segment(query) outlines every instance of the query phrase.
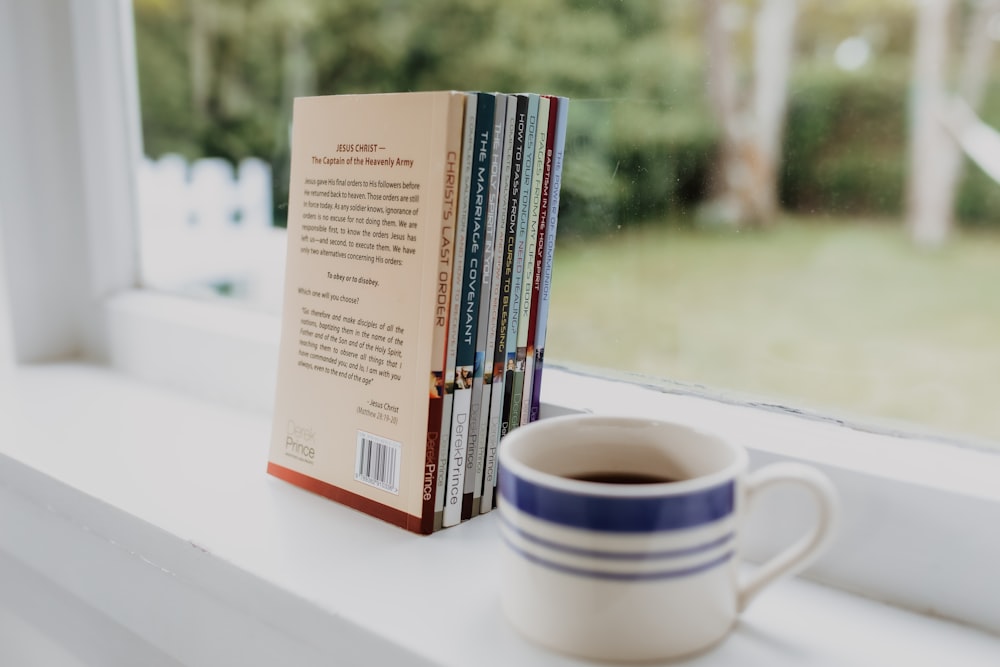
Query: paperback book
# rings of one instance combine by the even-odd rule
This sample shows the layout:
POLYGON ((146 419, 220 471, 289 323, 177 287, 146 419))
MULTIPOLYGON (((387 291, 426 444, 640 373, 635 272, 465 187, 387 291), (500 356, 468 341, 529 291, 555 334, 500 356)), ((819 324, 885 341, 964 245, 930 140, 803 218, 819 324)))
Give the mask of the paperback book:
POLYGON ((509 294, 510 300, 507 329, 508 333, 506 344, 504 400, 500 421, 500 438, 506 435, 512 425, 516 427, 519 410, 514 409, 517 374, 516 362, 521 310, 520 306, 524 282, 524 274, 528 229, 530 201, 534 162, 534 147, 537 127, 539 99, 537 95, 519 95, 517 134, 515 140, 515 159, 521 159, 517 196, 512 195, 510 205, 516 221, 514 244, 514 254, 509 294), (516 216, 513 211, 516 202, 516 216))
MULTIPOLYGON (((454 525, 460 520, 462 487, 466 450, 467 429, 464 422, 455 429, 454 416, 456 412, 467 412, 467 407, 460 405, 456 411, 457 380, 462 372, 458 365, 462 324, 463 288, 468 240, 468 220, 472 183, 472 158, 474 149, 477 107, 475 94, 467 93, 463 134, 462 167, 460 171, 460 191, 455 250, 452 279, 452 297, 448 327, 445 400, 441 442, 441 450, 445 453, 441 461, 444 478, 438 502, 441 506, 441 516, 435 518, 435 528, 454 525)), ((464 391, 459 399, 466 397, 464 391)))

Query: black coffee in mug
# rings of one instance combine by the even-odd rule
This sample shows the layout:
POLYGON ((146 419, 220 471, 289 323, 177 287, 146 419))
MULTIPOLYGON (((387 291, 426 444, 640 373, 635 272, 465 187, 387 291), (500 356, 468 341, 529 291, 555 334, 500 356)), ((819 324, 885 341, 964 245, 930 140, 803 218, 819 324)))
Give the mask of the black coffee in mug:
POLYGON ((570 479, 608 484, 624 484, 628 485, 641 484, 651 484, 670 483, 678 480, 668 478, 663 476, 643 473, 623 472, 594 472, 574 475, 569 476, 570 479))

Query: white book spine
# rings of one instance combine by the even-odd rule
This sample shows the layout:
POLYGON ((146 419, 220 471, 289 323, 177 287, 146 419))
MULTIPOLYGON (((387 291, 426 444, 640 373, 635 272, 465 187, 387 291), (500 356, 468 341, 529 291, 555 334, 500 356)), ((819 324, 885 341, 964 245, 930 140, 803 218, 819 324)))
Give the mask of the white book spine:
POLYGON ((476 101, 474 94, 467 94, 463 132, 463 142, 462 163, 460 169, 460 187, 459 204, 456 222, 452 284, 452 296, 450 308, 445 387, 439 455, 437 495, 435 501, 435 526, 444 526, 445 510, 447 506, 448 476, 450 462, 454 403, 454 379, 458 342, 462 283, 464 272, 464 262, 471 177, 471 162, 475 128, 476 101))
MULTIPOLYGON (((451 341, 449 337, 449 367, 446 373, 446 387, 451 386, 452 402, 451 427, 445 484, 443 527, 449 527, 460 523, 468 430, 469 392, 460 390, 455 384, 456 357, 451 354, 451 341)), ((463 154, 460 179, 462 184, 457 231, 461 229, 462 241, 461 247, 456 243, 456 266, 453 276, 452 311, 454 327, 449 327, 449 334, 455 334, 455 353, 457 354, 459 333, 461 329, 461 309, 465 271, 465 247, 468 241, 468 213, 471 199, 473 150, 475 145, 475 134, 477 99, 476 93, 467 93, 463 146, 463 154), (462 254, 461 271, 458 266, 458 253, 462 254)))

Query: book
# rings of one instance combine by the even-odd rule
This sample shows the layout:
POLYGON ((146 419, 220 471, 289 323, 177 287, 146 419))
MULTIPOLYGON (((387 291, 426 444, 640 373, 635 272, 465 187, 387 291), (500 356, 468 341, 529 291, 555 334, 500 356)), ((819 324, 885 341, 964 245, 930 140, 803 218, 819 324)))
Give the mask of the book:
POLYGON ((296 98, 293 110, 287 261, 273 428, 267 470, 272 475, 412 531, 429 534, 433 529, 443 407, 443 390, 453 275, 465 97, 461 92, 438 92, 296 98))
POLYGON ((547 97, 539 97, 535 135, 531 188, 528 200, 528 220, 525 252, 523 261, 522 280, 523 285, 521 298, 515 364, 514 386, 512 392, 510 428, 514 428, 522 424, 521 415, 525 394, 530 395, 530 375, 526 376, 527 353, 529 334, 534 335, 534 328, 531 321, 532 307, 537 292, 534 288, 535 264, 543 196, 543 187, 550 101, 547 97), (527 376, 529 386, 524 385, 527 376))
POLYGON ((506 205, 503 211, 504 241, 502 260, 497 338, 494 353, 494 382, 491 406, 489 438, 490 446, 495 448, 506 433, 508 424, 507 415, 509 400, 508 382, 512 377, 513 367, 508 368, 508 351, 515 342, 516 331, 511 330, 511 312, 518 297, 514 294, 515 260, 518 231, 518 216, 521 186, 521 175, 524 159, 524 142, 529 100, 523 95, 508 97, 508 115, 505 140, 505 167, 508 161, 506 153, 510 152, 509 167, 503 177, 508 183, 506 205))
POLYGON ((477 339, 482 280, 482 269, 489 183, 489 152, 492 141, 494 102, 492 94, 470 92, 467 107, 476 106, 475 114, 467 114, 466 123, 473 122, 472 134, 466 129, 466 140, 472 142, 468 154, 468 170, 463 165, 463 180, 468 172, 469 185, 465 257, 462 284, 458 297, 460 304, 458 328, 458 341, 454 380, 454 396, 444 526, 456 525, 471 508, 471 480, 467 486, 466 481, 473 459, 477 434, 473 428, 473 424, 478 428, 479 398, 473 391, 477 339), (469 498, 465 500, 467 488, 469 498))
POLYGON ((490 326, 493 348, 490 400, 480 508, 481 514, 490 511, 493 506, 496 475, 496 454, 499 441, 504 394, 507 326, 510 303, 510 285, 513 267, 517 225, 515 204, 512 212, 510 206, 511 198, 516 196, 515 174, 519 173, 519 162, 514 160, 514 148, 518 115, 518 98, 513 95, 505 95, 506 113, 504 123, 500 181, 498 185, 497 222, 494 251, 494 262, 490 303, 490 326))
POLYGON ((495 94, 479 92, 477 96, 477 120, 474 151, 472 203, 469 216, 470 234, 474 241, 473 270, 469 272, 471 279, 466 297, 466 325, 470 333, 469 338, 473 343, 471 353, 471 379, 469 383, 470 401, 468 425, 469 430, 461 516, 462 521, 471 518, 478 456, 481 451, 479 430, 484 371, 483 366, 485 355, 485 326, 488 320, 480 315, 487 309, 481 307, 484 301, 488 307, 488 297, 490 265, 487 260, 487 249, 490 250, 489 262, 492 262, 492 242, 493 231, 490 227, 489 216, 493 137, 496 106, 495 94))
POLYGON ((540 407, 540 397, 552 277, 555 242, 557 232, 562 169, 564 156, 569 105, 569 99, 564 97, 552 98, 558 105, 553 150, 549 197, 542 279, 540 285, 540 290, 534 346, 534 359, 531 404, 529 420, 533 421, 538 419, 540 407))
MULTIPOLYGON (((538 247, 536 255, 536 273, 532 289, 538 288, 537 309, 533 304, 535 362, 531 374, 526 370, 525 386, 530 388, 530 408, 529 421, 537 420, 540 403, 541 372, 543 359, 551 282, 558 208, 566 124, 568 117, 568 99, 548 96, 550 101, 550 115, 546 143, 551 145, 551 162, 547 157, 545 172, 543 176, 543 189, 540 216, 538 247), (545 192, 545 178, 549 179, 548 193, 545 192), (546 213, 543 226, 542 210, 546 213)), ((492 456, 488 455, 484 475, 484 486, 481 504, 481 512, 490 512, 495 496, 496 462, 495 452, 492 456)))
POLYGON ((518 413, 536 411, 534 384, 542 362, 559 182, 566 117, 562 97, 446 92, 297 98, 294 104, 286 277, 273 428, 267 468, 270 474, 417 533, 428 533, 489 511, 495 503, 496 451, 502 435, 524 421, 518 413), (519 375, 516 391, 513 385, 515 364, 519 375))
POLYGON ((463 323, 463 284, 466 278, 465 266, 468 256, 468 218, 472 188, 472 158, 474 149, 477 106, 475 93, 467 93, 464 121, 458 219, 456 226, 455 259, 453 268, 446 369, 446 388, 443 420, 448 424, 442 426, 442 448, 448 452, 444 462, 445 477, 442 493, 442 513, 439 526, 446 527, 455 524, 460 516, 462 487, 466 448, 466 431, 465 424, 456 432, 455 421, 458 363, 463 323))
POLYGON ((519 95, 518 133, 523 135, 523 142, 518 144, 516 139, 515 152, 520 145, 522 163, 519 178, 517 204, 517 226, 510 294, 511 303, 508 318, 508 331, 505 370, 504 403, 501 419, 500 439, 506 435, 510 428, 518 425, 520 398, 518 393, 515 409, 514 393, 518 373, 516 363, 521 309, 520 305, 524 284, 524 272, 530 210, 530 200, 533 178, 535 140, 537 132, 539 95, 519 95), (520 103, 521 99, 526 99, 527 105, 522 117, 520 103))
POLYGON ((545 272, 545 246, 548 233, 548 220, 554 152, 558 115, 558 98, 543 95, 543 101, 549 103, 547 124, 541 162, 536 168, 541 171, 538 219, 535 252, 531 255, 533 262, 531 296, 527 318, 526 349, 520 425, 533 421, 531 412, 532 399, 536 394, 534 383, 535 341, 538 329, 538 318, 542 290, 541 285, 545 272))
POLYGON ((493 123, 489 156, 489 187, 487 197, 487 214, 483 253, 482 283, 480 293, 483 300, 479 315, 476 356, 472 399, 475 413, 478 418, 472 426, 477 435, 475 451, 470 454, 474 467, 471 475, 467 470, 466 487, 466 498, 471 498, 468 508, 463 503, 463 519, 479 514, 488 444, 490 398, 492 393, 492 360, 496 335, 497 311, 493 285, 501 263, 494 259, 502 248, 502 234, 497 234, 497 224, 503 149, 504 130, 506 118, 506 95, 496 93, 493 97, 493 123), (499 247, 496 241, 501 238, 499 247))

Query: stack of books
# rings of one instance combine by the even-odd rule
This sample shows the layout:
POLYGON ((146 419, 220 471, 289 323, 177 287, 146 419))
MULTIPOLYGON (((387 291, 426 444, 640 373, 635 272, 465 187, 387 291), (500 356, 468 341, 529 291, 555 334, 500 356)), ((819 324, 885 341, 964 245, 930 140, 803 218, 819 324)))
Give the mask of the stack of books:
POLYGON ((446 92, 297 98, 294 105, 286 278, 273 437, 267 469, 271 474, 415 532, 429 533, 489 511, 495 506, 496 448, 507 431, 537 418, 568 106, 567 98, 532 94, 446 92))

